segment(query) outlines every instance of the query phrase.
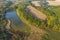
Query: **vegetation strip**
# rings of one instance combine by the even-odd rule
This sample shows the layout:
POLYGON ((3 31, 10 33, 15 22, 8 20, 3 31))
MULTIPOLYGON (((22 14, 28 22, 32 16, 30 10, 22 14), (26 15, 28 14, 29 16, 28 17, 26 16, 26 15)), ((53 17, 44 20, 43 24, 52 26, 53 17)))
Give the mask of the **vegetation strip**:
MULTIPOLYGON (((26 20, 23 16, 24 15, 19 15, 23 13, 21 11, 17 9, 17 13, 18 15, 22 20, 22 21, 28 25, 29 25, 29 26, 31 29, 31 33, 29 37, 27 38, 31 38, 33 36, 33 37, 37 36, 36 38, 34 39, 38 38, 36 39, 38 40, 42 38, 42 36, 47 32, 42 29, 36 27, 30 24, 30 22, 26 20), (38 36, 36 35, 40 35, 38 36), (35 34, 33 34, 33 33, 34 33, 35 34), (37 33, 38 33, 39 34, 37 34, 37 33)), ((33 39, 31 39, 31 40, 32 40, 33 39)))

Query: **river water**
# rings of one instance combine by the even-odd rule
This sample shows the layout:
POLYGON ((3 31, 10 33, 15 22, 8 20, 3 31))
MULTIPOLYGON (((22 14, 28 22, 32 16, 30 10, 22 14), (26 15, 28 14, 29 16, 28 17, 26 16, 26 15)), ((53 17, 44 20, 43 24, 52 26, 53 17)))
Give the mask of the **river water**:
POLYGON ((9 11, 11 12, 6 12, 6 16, 4 16, 8 19, 10 19, 15 26, 26 26, 26 24, 24 24, 18 16, 16 12, 14 11, 9 11))

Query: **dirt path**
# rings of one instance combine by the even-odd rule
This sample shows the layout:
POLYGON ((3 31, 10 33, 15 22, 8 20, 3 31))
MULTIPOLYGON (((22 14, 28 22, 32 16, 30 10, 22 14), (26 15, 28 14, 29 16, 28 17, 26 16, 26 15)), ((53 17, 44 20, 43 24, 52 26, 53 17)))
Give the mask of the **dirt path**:
POLYGON ((30 36, 25 40, 42 40, 42 38, 46 33, 46 31, 42 29, 36 27, 28 23, 27 24, 25 20, 25 22, 28 26, 29 24, 30 29, 31 27, 31 31, 30 36))
POLYGON ((47 32, 45 31, 42 29, 41 29, 29 24, 29 25, 31 28, 31 33, 29 37, 28 36, 28 40, 42 40, 42 36, 47 32))

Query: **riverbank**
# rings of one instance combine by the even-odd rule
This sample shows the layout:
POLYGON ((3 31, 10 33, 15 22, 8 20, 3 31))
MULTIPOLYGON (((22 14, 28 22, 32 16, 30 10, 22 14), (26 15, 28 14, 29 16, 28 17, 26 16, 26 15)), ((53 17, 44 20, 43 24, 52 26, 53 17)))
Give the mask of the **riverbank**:
POLYGON ((23 22, 27 24, 27 26, 28 24, 31 29, 31 32, 29 37, 26 39, 31 40, 42 40, 42 35, 43 37, 46 33, 47 32, 42 29, 36 27, 30 24, 29 21, 28 21, 22 16, 24 15, 19 15, 23 13, 21 11, 17 9, 17 14, 23 22))

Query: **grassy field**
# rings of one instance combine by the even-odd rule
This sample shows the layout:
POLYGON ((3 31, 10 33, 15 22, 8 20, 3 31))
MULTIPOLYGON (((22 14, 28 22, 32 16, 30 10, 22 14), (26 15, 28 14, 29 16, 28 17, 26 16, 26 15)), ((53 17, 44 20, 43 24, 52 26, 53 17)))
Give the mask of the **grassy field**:
POLYGON ((43 40, 60 40, 60 32, 55 31, 51 30, 47 30, 46 29, 47 33, 43 38, 43 40))
POLYGON ((60 7, 51 7, 50 9, 55 12, 55 13, 58 17, 59 21, 60 24, 60 7))
POLYGON ((48 30, 49 39, 54 40, 60 40, 60 32, 52 31, 53 30, 49 31, 48 30))
POLYGON ((60 7, 52 7, 51 10, 55 12, 58 17, 60 18, 60 7))
MULTIPOLYGON (((60 40, 60 32, 49 30, 51 31, 47 31, 48 33, 48 35, 44 37, 47 37, 48 40, 60 40)), ((51 10, 55 12, 55 13, 58 17, 60 20, 60 7, 51 7, 51 10)), ((60 22, 60 21, 59 20, 59 22, 60 22)))

